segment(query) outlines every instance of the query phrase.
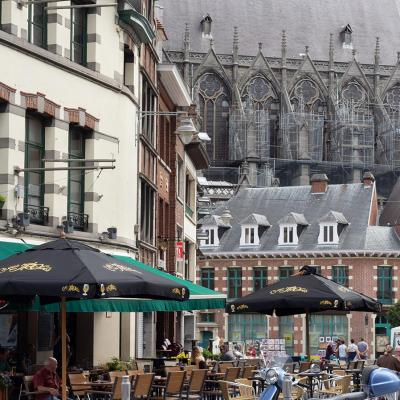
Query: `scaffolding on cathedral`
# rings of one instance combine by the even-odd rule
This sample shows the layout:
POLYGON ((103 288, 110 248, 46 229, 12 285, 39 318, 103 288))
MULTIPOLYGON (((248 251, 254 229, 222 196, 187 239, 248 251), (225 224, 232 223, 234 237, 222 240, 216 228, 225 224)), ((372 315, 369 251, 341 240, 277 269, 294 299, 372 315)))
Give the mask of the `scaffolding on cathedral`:
POLYGON ((291 112, 282 116, 282 134, 283 158, 290 160, 304 160, 321 161, 323 156, 324 121, 324 115, 315 113, 304 112, 298 111, 300 112, 291 112))
POLYGON ((334 120, 330 122, 330 157, 332 161, 341 163, 345 166, 355 166, 359 168, 364 168, 373 166, 374 162, 374 119, 370 109, 362 104, 352 101, 341 100, 336 107, 336 111, 334 120))
POLYGON ((400 106, 396 107, 392 105, 382 108, 379 118, 377 118, 378 123, 377 130, 376 158, 379 163, 386 165, 392 169, 400 168, 400 106))
POLYGON ((253 157, 265 160, 270 158, 270 120, 267 111, 259 107, 255 107, 251 102, 244 102, 243 105, 238 105, 233 107, 230 112, 229 123, 229 154, 231 160, 243 160, 250 157, 253 157))

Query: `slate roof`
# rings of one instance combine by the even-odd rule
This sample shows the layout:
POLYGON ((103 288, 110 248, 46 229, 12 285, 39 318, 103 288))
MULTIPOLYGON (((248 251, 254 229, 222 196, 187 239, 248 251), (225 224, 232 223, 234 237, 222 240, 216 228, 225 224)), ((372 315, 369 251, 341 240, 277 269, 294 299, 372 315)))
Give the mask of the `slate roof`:
POLYGON ((215 226, 220 227, 229 228, 232 226, 231 225, 226 223, 222 220, 220 216, 216 215, 207 215, 198 221, 199 224, 206 226, 215 226))
POLYGON ((253 213, 246 217, 241 221, 240 222, 241 225, 249 224, 250 225, 252 224, 260 226, 266 226, 266 227, 270 226, 270 224, 265 215, 255 214, 253 213))
POLYGON ((232 54, 233 27, 237 26, 239 30, 239 55, 256 55, 258 51, 258 42, 263 42, 265 46, 264 54, 270 57, 281 57, 281 32, 286 29, 287 37, 287 58, 299 58, 299 53, 304 53, 304 46, 308 45, 311 57, 316 60, 328 60, 328 49, 330 33, 334 33, 335 61, 349 61, 352 57, 352 49, 343 49, 339 34, 348 23, 353 31, 353 44, 360 62, 372 64, 376 37, 381 38, 381 64, 395 65, 396 59, 396 51, 400 49, 400 27, 399 6, 397 0, 160 0, 161 4, 164 8, 163 22, 169 39, 165 46, 167 50, 182 50, 185 22, 189 24, 191 35, 191 50, 197 52, 207 52, 209 48, 209 39, 202 38, 200 21, 208 12, 212 19, 212 34, 217 54, 232 54))
POLYGON ((296 224, 305 226, 309 224, 308 223, 303 214, 296 213, 292 212, 290 212, 290 213, 283 217, 279 222, 279 224, 296 224))
POLYGON ((330 210, 325 216, 323 216, 320 220, 320 222, 334 222, 345 225, 349 224, 343 213, 330 210))
POLYGON ((245 253, 258 253, 296 251, 318 251, 385 250, 400 251, 400 241, 391 227, 385 227, 369 226, 369 218, 370 208, 374 187, 357 184, 329 185, 325 193, 317 194, 311 194, 311 186, 283 187, 251 188, 244 189, 215 209, 215 214, 220 215, 224 210, 228 209, 232 215, 231 228, 226 230, 220 241, 220 246, 213 248, 202 246, 201 250, 204 256, 221 253, 244 253, 243 246, 240 246, 241 227, 240 223, 249 216, 250 211, 257 214, 265 216, 271 225, 260 237, 260 245, 246 248, 245 253), (299 238, 299 244, 295 246, 278 245, 279 229, 279 222, 290 214, 302 214, 309 225, 304 227, 299 238), (320 220, 330 214, 337 217, 342 221, 346 220, 349 224, 342 231, 337 245, 318 244, 319 226, 320 220))
POLYGON ((400 223, 400 179, 398 179, 383 209, 379 220, 379 224, 383 226, 392 225, 396 225, 400 223))

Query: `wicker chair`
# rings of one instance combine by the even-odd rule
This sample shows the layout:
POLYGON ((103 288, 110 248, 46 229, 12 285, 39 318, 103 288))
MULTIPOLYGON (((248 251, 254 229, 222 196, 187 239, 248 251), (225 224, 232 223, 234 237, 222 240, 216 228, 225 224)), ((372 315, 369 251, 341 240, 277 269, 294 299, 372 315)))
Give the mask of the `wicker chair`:
POLYGON ((320 390, 320 395, 325 396, 334 396, 349 393, 351 389, 351 384, 352 376, 350 375, 346 375, 336 380, 330 380, 335 383, 335 386, 331 386, 330 388, 326 388, 326 385, 324 389, 320 390))
POLYGON ((162 392, 162 396, 152 396, 151 398, 154 400, 164 400, 181 399, 182 395, 182 391, 186 375, 186 371, 172 371, 174 372, 169 372, 167 378, 166 385, 164 386, 153 385, 153 388, 159 388, 162 392))
POLYGON ((248 394, 247 390, 254 389, 250 386, 249 388, 247 385, 225 381, 220 380, 222 381, 219 381, 220 391, 222 395, 223 400, 253 400, 256 398, 253 394, 250 396, 247 395, 248 394), (243 388, 242 391, 247 393, 245 397, 241 395, 237 396, 234 389, 239 389, 239 393, 242 386, 246 386, 247 388, 248 389, 243 388))
POLYGON ((253 372, 255 369, 255 367, 251 365, 248 365, 243 367, 241 373, 241 378, 246 379, 251 379, 253 376, 253 372))
POLYGON ((235 362, 227 361, 225 362, 219 362, 218 365, 218 372, 225 373, 227 369, 235 366, 235 362))

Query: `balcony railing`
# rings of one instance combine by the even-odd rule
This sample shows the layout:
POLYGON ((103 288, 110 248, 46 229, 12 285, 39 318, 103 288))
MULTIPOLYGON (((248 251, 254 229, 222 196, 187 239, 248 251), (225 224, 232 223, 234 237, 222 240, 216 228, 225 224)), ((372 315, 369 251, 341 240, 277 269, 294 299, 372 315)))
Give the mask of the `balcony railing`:
POLYGON ((187 204, 185 204, 185 213, 188 217, 192 218, 194 214, 194 212, 191 207, 187 204))
POLYGON ((49 218, 49 209, 48 207, 33 205, 28 205, 30 204, 26 205, 25 204, 24 211, 25 213, 29 213, 30 219, 30 223, 35 224, 44 225, 48 224, 49 218))
POLYGON ((75 230, 86 231, 88 230, 88 225, 89 225, 88 221, 89 217, 88 214, 69 212, 68 212, 67 216, 68 220, 73 222, 73 225, 75 230))

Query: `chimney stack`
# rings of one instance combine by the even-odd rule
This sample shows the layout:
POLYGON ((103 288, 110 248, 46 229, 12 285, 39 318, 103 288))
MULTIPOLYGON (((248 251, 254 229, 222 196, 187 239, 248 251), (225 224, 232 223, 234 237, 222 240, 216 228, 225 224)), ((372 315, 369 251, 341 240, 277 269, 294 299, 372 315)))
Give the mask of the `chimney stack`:
POLYGON ((231 225, 231 222, 233 218, 229 210, 227 209, 225 209, 221 215, 220 217, 221 221, 227 225, 231 225))
POLYGON ((329 180, 326 174, 313 174, 310 180, 311 184, 311 193, 321 194, 326 192, 328 187, 328 184, 329 180))
POLYGON ((370 172, 365 172, 363 175, 363 182, 364 186, 373 186, 375 179, 374 175, 370 172))

